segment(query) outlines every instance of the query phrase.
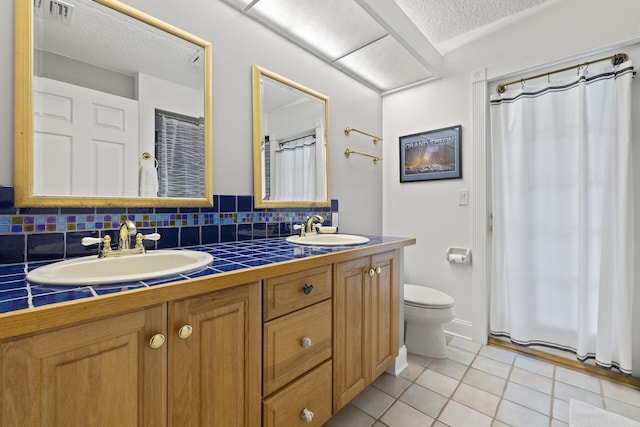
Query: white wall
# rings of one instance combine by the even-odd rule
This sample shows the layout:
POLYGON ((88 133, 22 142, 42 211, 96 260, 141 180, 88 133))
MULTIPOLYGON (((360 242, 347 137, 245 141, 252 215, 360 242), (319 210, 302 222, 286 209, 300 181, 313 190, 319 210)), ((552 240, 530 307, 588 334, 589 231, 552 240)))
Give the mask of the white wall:
MULTIPOLYGON (((340 229, 346 232, 381 234, 382 214, 381 205, 382 165, 376 166, 363 157, 344 158, 343 149, 362 139, 357 136, 346 136, 343 131, 345 126, 356 127, 375 134, 382 132, 382 101, 378 94, 238 12, 220 1, 214 0, 192 0, 188 2, 160 2, 156 0, 124 0, 125 3, 211 42, 213 46, 213 118, 214 192, 218 194, 253 194, 252 165, 251 66, 256 64, 328 96, 330 100, 329 138, 331 162, 331 197, 340 200, 340 229)), ((9 2, 10 9, 0 17, 0 91, 3 95, 0 99, 0 185, 13 185, 13 2, 9 2)))
MULTIPOLYGON (((473 209, 476 195, 471 193, 469 207, 457 205, 457 190, 473 188, 473 143, 474 133, 472 103, 472 73, 490 67, 494 70, 514 68, 509 66, 520 58, 538 58, 536 65, 518 71, 526 73, 547 63, 548 53, 559 45, 576 47, 576 58, 566 57, 577 64, 591 46, 599 52, 592 52, 595 56, 607 50, 615 52, 618 46, 611 45, 604 49, 614 33, 625 28, 637 28, 637 18, 640 13, 640 3, 635 0, 615 0, 604 2, 597 0, 564 0, 553 1, 529 14, 526 19, 501 29, 446 55, 444 59, 444 78, 425 85, 388 95, 383 98, 383 126, 385 166, 383 177, 383 233, 387 235, 409 235, 417 237, 417 245, 405 249, 405 282, 432 286, 449 293, 456 299, 457 320, 447 326, 450 331, 474 338, 479 334, 474 329, 474 305, 482 302, 472 300, 473 285, 471 268, 461 265, 452 265, 445 261, 444 252, 449 245, 472 247, 475 222, 473 209), (398 141, 399 136, 458 124, 462 124, 462 179, 399 184, 398 141)), ((635 125, 634 159, 639 170, 636 175, 636 213, 640 205, 640 144, 640 120, 635 125)), ((635 47, 619 49, 626 52, 640 65, 640 48, 635 47)), ((634 89, 636 95, 633 114, 640 119, 639 102, 640 88, 636 81, 634 89)), ((635 361, 636 370, 640 365, 640 334, 636 330, 635 361)), ((640 307, 640 285, 636 285, 636 307, 640 307)), ((640 233, 636 230, 637 247, 640 248, 640 233)), ((636 283, 640 282, 640 269, 636 270, 636 283)), ((486 331, 480 331, 479 336, 486 335, 486 331)))

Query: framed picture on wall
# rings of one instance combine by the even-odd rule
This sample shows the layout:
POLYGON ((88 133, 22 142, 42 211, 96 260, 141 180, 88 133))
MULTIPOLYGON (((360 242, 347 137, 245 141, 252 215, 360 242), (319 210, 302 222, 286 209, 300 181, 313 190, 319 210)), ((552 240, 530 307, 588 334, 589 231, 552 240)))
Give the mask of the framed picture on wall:
POLYGON ((400 182, 412 182, 419 181, 462 178, 461 161, 461 125, 448 127, 399 137, 400 155, 400 182))

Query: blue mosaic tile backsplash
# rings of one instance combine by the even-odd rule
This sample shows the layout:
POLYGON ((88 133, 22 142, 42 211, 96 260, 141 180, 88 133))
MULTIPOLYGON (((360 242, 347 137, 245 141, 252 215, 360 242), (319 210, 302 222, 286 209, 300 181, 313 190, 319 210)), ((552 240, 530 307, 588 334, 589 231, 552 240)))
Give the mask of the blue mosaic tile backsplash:
POLYGON ((144 234, 156 232, 162 235, 158 242, 144 241, 145 246, 150 249, 170 248, 287 236, 294 234, 292 225, 302 223, 310 214, 319 214, 325 218, 324 225, 330 225, 331 213, 338 212, 338 201, 333 199, 329 208, 298 208, 254 209, 252 195, 214 195, 214 207, 205 208, 14 208, 13 187, 0 187, 0 264, 9 264, 50 260, 97 254, 97 246, 82 246, 80 242, 83 237, 101 237, 109 234, 115 242, 118 226, 122 220, 129 219, 135 222, 138 230, 144 234))

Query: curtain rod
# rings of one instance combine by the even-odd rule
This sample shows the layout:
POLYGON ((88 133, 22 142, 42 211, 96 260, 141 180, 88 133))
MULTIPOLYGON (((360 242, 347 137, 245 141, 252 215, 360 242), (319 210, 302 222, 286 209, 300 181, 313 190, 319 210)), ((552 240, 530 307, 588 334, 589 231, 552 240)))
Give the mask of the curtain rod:
POLYGON ((167 111, 158 109, 155 109, 155 114, 165 117, 173 119, 187 122, 198 125, 202 125, 204 122, 204 117, 197 118, 199 117, 193 117, 177 113, 167 111))
POLYGON ((587 66, 591 64, 604 61, 611 60, 612 65, 618 65, 628 60, 628 56, 624 53, 619 53, 614 55, 606 57, 591 61, 589 61, 575 65, 552 71, 512 81, 506 83, 502 83, 497 86, 496 91, 501 94, 505 92, 508 86, 517 83, 523 83, 524 81, 531 80, 542 77, 570 70, 576 68, 587 66))

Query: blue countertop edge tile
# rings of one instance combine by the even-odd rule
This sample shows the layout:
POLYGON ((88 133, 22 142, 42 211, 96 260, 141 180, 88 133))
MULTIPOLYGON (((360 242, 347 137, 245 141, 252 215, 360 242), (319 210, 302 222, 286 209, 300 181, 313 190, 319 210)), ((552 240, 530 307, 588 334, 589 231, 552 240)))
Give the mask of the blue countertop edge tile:
POLYGON ((208 267, 176 275, 141 281, 114 284, 78 286, 60 286, 32 284, 26 281, 26 272, 58 260, 0 265, 0 313, 5 313, 64 302, 77 300, 159 285, 187 279, 191 279, 266 265, 301 259, 384 243, 404 240, 401 238, 377 236, 366 236, 371 240, 364 245, 327 247, 297 245, 286 242, 284 238, 276 238, 219 243, 181 248, 176 248, 204 251, 209 253, 215 258, 208 267))

